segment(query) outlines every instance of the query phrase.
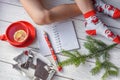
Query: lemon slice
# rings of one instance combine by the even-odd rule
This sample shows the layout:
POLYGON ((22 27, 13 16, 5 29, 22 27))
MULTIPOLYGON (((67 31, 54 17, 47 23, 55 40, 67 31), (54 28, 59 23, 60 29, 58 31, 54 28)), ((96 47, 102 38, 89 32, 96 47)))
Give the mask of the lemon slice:
POLYGON ((26 37, 27 39, 27 33, 23 30, 19 30, 15 32, 14 36, 14 40, 18 42, 22 42, 25 41, 26 37))

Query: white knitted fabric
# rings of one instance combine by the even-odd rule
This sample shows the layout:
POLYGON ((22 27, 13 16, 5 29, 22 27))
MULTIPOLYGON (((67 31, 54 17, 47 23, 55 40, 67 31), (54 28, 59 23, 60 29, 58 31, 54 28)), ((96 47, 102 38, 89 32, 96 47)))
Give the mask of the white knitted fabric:
POLYGON ((85 26, 86 32, 90 32, 88 33, 90 35, 89 33, 95 33, 94 32, 90 30, 94 30, 96 33, 93 35, 97 34, 96 35, 98 34, 106 37, 107 38, 111 39, 112 40, 116 37, 112 31, 107 28, 107 24, 106 26, 105 24, 100 21, 102 20, 100 20, 95 16, 91 16, 88 18, 86 18, 86 21, 85 26))

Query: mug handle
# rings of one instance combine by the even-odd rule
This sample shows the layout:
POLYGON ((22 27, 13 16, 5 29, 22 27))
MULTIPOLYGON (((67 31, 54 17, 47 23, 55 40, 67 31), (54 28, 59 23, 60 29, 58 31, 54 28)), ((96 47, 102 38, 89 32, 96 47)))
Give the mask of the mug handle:
POLYGON ((5 34, 1 35, 0 36, 0 40, 5 41, 7 41, 7 38, 5 34))

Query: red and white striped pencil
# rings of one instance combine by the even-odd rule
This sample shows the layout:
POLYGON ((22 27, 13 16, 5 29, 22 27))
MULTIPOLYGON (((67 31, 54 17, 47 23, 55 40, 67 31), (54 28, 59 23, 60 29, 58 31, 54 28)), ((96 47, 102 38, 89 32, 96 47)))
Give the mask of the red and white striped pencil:
POLYGON ((55 62, 59 72, 60 70, 61 72, 62 68, 58 63, 58 59, 56 55, 52 45, 49 38, 49 36, 44 30, 44 37, 49 48, 51 52, 53 58, 55 62))

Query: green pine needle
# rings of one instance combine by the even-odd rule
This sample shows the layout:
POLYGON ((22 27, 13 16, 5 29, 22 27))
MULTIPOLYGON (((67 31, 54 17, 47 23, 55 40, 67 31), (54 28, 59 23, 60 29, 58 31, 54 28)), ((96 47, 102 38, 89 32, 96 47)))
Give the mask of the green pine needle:
POLYGON ((113 70, 106 70, 106 71, 102 77, 102 80, 106 80, 108 76, 118 76, 118 73, 120 72, 113 70))
POLYGON ((94 75, 100 72, 100 71, 102 67, 102 66, 101 62, 97 59, 96 61, 96 65, 91 71, 92 74, 94 75))
POLYGON ((103 42, 99 40, 98 40, 91 38, 93 37, 87 36, 87 41, 89 42, 93 42, 99 45, 99 46, 106 47, 107 45, 103 42))
POLYGON ((77 57, 75 55, 68 51, 63 50, 62 53, 64 56, 69 57, 74 57, 72 58, 77 57))
POLYGON ((85 48, 89 50, 90 53, 95 53, 99 50, 98 49, 93 42, 87 42, 85 43, 84 44, 85 48))
POLYGON ((109 75, 114 76, 118 76, 118 74, 119 72, 114 70, 110 70, 108 71, 109 75))
POLYGON ((60 63, 61 66, 66 66, 75 64, 75 58, 70 58, 66 60, 61 62, 60 63))
POLYGON ((80 57, 80 55, 81 57, 80 52, 78 52, 77 50, 72 53, 77 57, 80 57))
POLYGON ((77 51, 70 52, 68 51, 62 51, 62 54, 65 56, 69 57, 67 60, 60 62, 61 67, 62 66, 71 65, 75 65, 77 68, 82 62, 84 64, 86 60, 86 56, 84 54, 83 56, 77 51))
POLYGON ((109 75, 108 71, 107 71, 103 74, 102 79, 102 80, 106 80, 106 79, 109 75))
POLYGON ((81 58, 70 58, 66 60, 61 62, 60 63, 61 66, 74 65, 77 67, 81 64, 79 63, 81 63, 83 62, 79 59, 81 58))
POLYGON ((95 75, 100 72, 101 68, 102 67, 94 67, 91 71, 92 75, 95 75))
POLYGON ((115 69, 117 71, 120 69, 113 64, 113 63, 106 61, 105 60, 102 64, 103 67, 106 68, 110 67, 111 68, 115 69))

